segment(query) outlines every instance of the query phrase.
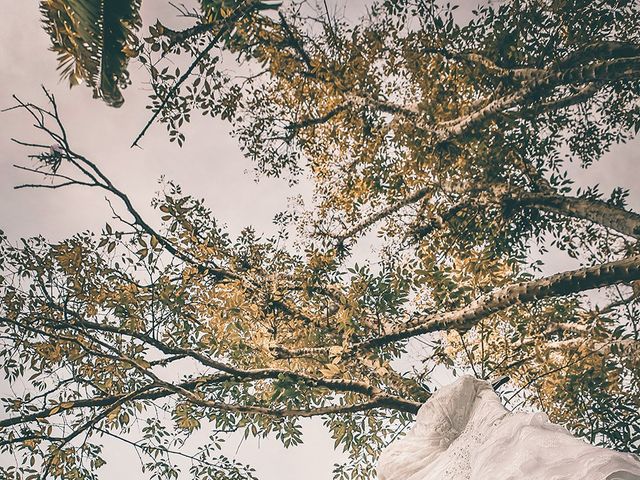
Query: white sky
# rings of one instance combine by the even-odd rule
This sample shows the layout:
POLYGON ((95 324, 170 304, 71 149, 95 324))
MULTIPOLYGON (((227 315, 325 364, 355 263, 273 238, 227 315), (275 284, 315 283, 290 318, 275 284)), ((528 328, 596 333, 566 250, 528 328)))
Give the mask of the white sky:
MULTIPOLYGON (((39 85, 44 85, 55 93, 74 148, 94 160, 118 187, 129 194, 135 206, 155 225, 159 216, 150 207, 149 202, 159 187, 157 181, 162 174, 182 185, 185 192, 205 199, 215 216, 227 224, 231 233, 238 233, 243 226, 254 225, 258 232, 270 230, 273 215, 287 207, 287 198, 297 193, 309 194, 304 185, 292 191, 284 181, 268 179, 255 183, 251 163, 243 158, 225 123, 195 114, 191 125, 186 128, 187 142, 182 149, 169 142, 163 125, 154 125, 142 141, 142 149, 130 149, 129 145, 148 118, 144 72, 133 72, 133 85, 125 91, 126 103, 118 110, 92 99, 90 90, 82 86, 69 90, 68 86, 59 82, 54 54, 48 50, 49 41, 40 24, 37 1, 0 0, 0 10, 3 14, 3 27, 0 31, 0 109, 12 105, 11 93, 35 103, 45 104, 39 85)), ((10 136, 31 141, 34 132, 27 117, 20 112, 0 114, 0 227, 12 240, 39 234, 56 241, 82 230, 99 230, 111 216, 103 194, 90 189, 74 188, 59 190, 13 190, 13 186, 31 178, 11 167, 25 159, 26 150, 10 142, 10 136)), ((332 442, 317 421, 305 421, 305 445, 286 450, 275 441, 248 440, 239 448, 237 458, 252 463, 263 480, 330 479, 333 463, 341 456, 332 450, 332 442)), ((579 184, 600 183, 605 193, 617 185, 632 189, 631 207, 640 211, 640 197, 637 190, 640 169, 632 165, 638 158, 638 141, 615 149, 606 159, 587 171, 576 168, 573 173, 579 184)), ((111 445, 107 457, 110 463, 100 471, 104 478, 142 479, 137 458, 131 449, 111 445)), ((175 12, 163 2, 146 0, 143 4, 143 18, 150 24, 158 17, 176 26, 175 12)), ((559 255, 546 264, 549 272, 562 270, 572 265, 559 255)), ((478 2, 462 1, 461 17, 478 2)), ((349 1, 349 10, 357 10, 365 2, 349 1)), ((229 452, 234 453, 238 443, 235 439, 229 452)), ((0 385, 0 392, 6 392, 6 386, 0 385)))

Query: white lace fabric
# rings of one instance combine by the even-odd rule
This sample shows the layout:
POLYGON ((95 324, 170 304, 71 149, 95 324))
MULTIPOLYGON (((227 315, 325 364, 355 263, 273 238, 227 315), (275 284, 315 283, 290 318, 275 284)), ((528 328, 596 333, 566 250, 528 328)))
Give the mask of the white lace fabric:
POLYGON ((640 480, 640 460, 633 455, 593 446, 571 435, 565 428, 551 423, 544 413, 513 413, 505 409, 489 383, 464 375, 454 383, 440 389, 419 409, 414 427, 402 438, 395 441, 381 453, 378 468, 379 480, 640 480))

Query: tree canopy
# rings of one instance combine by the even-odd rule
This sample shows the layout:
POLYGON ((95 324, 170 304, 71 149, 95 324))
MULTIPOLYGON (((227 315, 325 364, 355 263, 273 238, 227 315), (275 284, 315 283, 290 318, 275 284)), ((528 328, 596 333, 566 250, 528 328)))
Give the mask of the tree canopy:
POLYGON ((455 6, 428 0, 377 1, 369 6, 367 16, 354 24, 325 2, 202 1, 179 12, 193 19, 193 27, 179 31, 159 21, 140 32, 139 2, 42 1, 45 26, 73 84, 81 78, 111 105, 121 104, 129 60, 147 68, 152 89, 150 121, 133 143, 139 146, 156 118, 165 124, 170 141, 187 142, 189 118, 196 112, 228 120, 245 155, 253 160, 258 174, 313 182, 314 200, 275 217, 278 234, 267 236, 248 227, 237 238, 229 235, 204 202, 169 180, 153 202, 163 226, 143 217, 88 152, 77 152, 54 97, 46 90, 43 104, 17 97, 15 109, 30 114, 40 138, 17 141, 29 149, 34 183, 20 187, 61 188, 76 184, 106 192, 118 222, 60 241, 0 238, 0 360, 16 395, 0 399, 6 414, 0 421, 0 450, 22 458, 22 464, 0 469, 0 478, 99 478, 104 438, 116 437, 137 450, 150 478, 254 478, 254 470, 222 455, 220 445, 228 432, 243 431, 246 436, 276 436, 286 447, 303 441, 299 419, 318 415, 349 460, 334 468, 335 479, 371 478, 378 452, 404 429, 433 390, 436 369, 467 371, 489 380, 509 376, 504 398, 521 408, 537 408, 591 443, 634 453, 640 450, 640 215, 627 207, 628 190, 573 187, 571 163, 587 168, 640 131, 640 4, 632 0, 519 0, 478 7, 469 21, 460 21, 455 6), (575 260, 577 269, 543 276, 541 265, 551 248, 575 260), (376 258, 354 264, 354 247, 375 237, 376 258), (178 448, 198 429, 210 433, 209 441, 188 453, 178 448), (418 362, 407 362, 406 352, 419 343, 423 347, 418 362), (179 473, 179 461, 187 456, 192 467, 179 473), (143 425, 141 439, 132 434, 132 424, 143 425))

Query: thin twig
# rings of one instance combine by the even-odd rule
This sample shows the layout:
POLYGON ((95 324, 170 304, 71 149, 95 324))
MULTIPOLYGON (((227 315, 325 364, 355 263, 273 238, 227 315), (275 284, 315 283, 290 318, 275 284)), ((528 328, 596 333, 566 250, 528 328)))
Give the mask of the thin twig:
POLYGON ((252 0, 241 2, 229 16, 224 19, 220 28, 209 43, 196 57, 184 73, 176 82, 166 95, 160 104, 131 145, 131 148, 135 147, 142 138, 158 116, 163 110, 171 99, 201 61, 217 44, 221 39, 232 27, 237 22, 246 16, 257 10, 259 2, 252 0))

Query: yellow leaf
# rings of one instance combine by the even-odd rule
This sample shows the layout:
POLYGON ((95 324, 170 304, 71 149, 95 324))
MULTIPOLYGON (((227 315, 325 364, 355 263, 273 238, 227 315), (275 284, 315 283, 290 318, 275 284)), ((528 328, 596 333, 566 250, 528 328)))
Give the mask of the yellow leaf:
POLYGON ((332 346, 329 348, 329 352, 331 356, 337 356, 341 354, 344 350, 344 347, 342 346, 332 346))

